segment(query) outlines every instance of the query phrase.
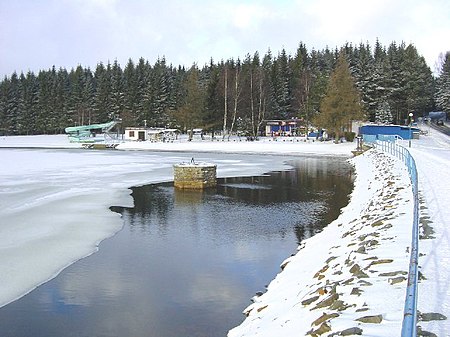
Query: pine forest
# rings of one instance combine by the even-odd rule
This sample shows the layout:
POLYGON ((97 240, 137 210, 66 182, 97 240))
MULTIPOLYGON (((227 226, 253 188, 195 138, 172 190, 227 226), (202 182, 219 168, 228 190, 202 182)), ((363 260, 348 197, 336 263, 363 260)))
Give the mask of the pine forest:
POLYGON ((438 75, 434 75, 414 46, 392 42, 387 48, 377 41, 373 47, 368 44, 352 45, 348 44, 336 49, 310 50, 301 42, 293 56, 283 49, 274 56, 269 49, 263 57, 257 52, 244 58, 216 62, 212 60, 201 68, 195 64, 188 68, 168 64, 164 57, 151 64, 142 57, 136 62, 130 59, 123 68, 117 61, 108 64, 98 63, 95 70, 79 65, 69 71, 63 68, 16 74, 5 77, 0 83, 0 134, 8 135, 55 134, 64 133, 64 127, 106 122, 120 117, 123 126, 144 126, 176 128, 183 132, 195 128, 226 134, 240 132, 257 136, 266 120, 295 118, 307 125, 322 127, 337 125, 342 129, 346 122, 357 119, 381 123, 405 124, 411 111, 417 118, 431 111, 450 111, 450 52, 441 56, 438 75))

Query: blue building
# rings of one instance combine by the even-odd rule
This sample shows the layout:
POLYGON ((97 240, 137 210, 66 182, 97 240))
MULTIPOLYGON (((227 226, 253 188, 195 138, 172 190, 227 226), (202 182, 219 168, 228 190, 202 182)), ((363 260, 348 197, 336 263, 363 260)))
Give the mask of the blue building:
POLYGON ((368 138, 374 138, 380 140, 391 140, 399 138, 408 140, 418 136, 420 132, 419 128, 414 127, 395 125, 365 125, 360 127, 360 133, 365 141, 367 137, 368 138))
POLYGON ((265 132, 265 136, 297 136, 306 130, 303 126, 300 126, 300 120, 296 118, 292 119, 284 120, 270 120, 266 121, 265 132))

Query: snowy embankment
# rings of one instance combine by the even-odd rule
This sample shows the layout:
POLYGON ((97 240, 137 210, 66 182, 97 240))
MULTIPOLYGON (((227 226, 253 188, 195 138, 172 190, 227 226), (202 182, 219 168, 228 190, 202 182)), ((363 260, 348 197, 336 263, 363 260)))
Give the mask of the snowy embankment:
MULTIPOLYGON (((220 138, 214 141, 208 140, 203 141, 198 139, 189 142, 184 135, 179 139, 172 142, 152 142, 148 141, 142 142, 121 142, 117 148, 119 150, 138 150, 172 152, 224 153, 245 154, 264 154, 287 155, 304 155, 351 156, 351 151, 355 149, 355 143, 349 143, 334 144, 331 142, 324 142, 316 141, 302 137, 279 137, 275 139, 268 137, 263 137, 258 141, 247 141, 243 138, 233 137, 228 140, 220 138)), ((0 148, 81 148, 81 143, 69 143, 68 139, 66 135, 45 136, 20 136, 0 137, 0 148)))
POLYGON ((242 138, 235 137, 228 140, 218 139, 214 141, 190 141, 183 140, 171 142, 127 142, 119 145, 117 149, 124 150, 141 150, 168 151, 187 152, 191 151, 200 152, 219 152, 224 153, 257 154, 304 155, 338 155, 351 156, 351 151, 355 149, 355 143, 350 143, 334 144, 331 142, 319 142, 305 139, 304 137, 280 137, 275 140, 271 138, 262 138, 258 141, 246 141, 242 138))
POLYGON ((357 174, 354 188, 349 205, 343 209, 341 216, 320 233, 304 241, 296 255, 287 259, 282 265, 283 270, 270 284, 266 293, 259 297, 254 297, 254 303, 243 311, 248 316, 240 326, 230 331, 229 336, 303 336, 363 334, 369 336, 400 336, 408 267, 413 207, 411 186, 406 169, 398 160, 385 154, 372 150, 353 159, 357 174))
MULTIPOLYGON (((299 252, 282 264, 283 270, 269 286, 267 293, 253 299, 254 303, 243 311, 248 316, 242 324, 229 332, 228 337, 247 336, 337 336, 354 335, 377 336, 400 336, 403 314, 411 237, 413 205, 411 187, 406 168, 396 159, 388 155, 373 150, 353 159, 357 174, 355 186, 349 205, 343 209, 341 216, 319 234, 305 241, 299 248, 299 252)), ((424 336, 450 336, 450 228, 450 137, 435 132, 412 142, 410 151, 415 159, 418 170, 420 205, 420 226, 419 261, 420 275, 418 301, 418 328, 424 336)))

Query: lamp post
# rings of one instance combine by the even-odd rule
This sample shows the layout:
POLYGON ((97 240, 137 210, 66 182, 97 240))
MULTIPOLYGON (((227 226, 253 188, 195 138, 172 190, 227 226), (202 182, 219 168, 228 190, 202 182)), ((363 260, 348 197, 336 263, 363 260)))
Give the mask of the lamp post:
POLYGON ((409 147, 411 147, 412 132, 411 128, 412 124, 412 121, 413 113, 409 113, 409 147))

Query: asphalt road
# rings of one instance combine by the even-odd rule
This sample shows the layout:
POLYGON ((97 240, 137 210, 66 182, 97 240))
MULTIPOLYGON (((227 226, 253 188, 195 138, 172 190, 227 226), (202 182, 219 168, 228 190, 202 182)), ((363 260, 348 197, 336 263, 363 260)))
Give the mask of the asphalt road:
POLYGON ((432 128, 445 134, 448 136, 450 136, 450 127, 446 126, 445 124, 441 126, 434 124, 436 123, 431 123, 430 125, 432 128))

